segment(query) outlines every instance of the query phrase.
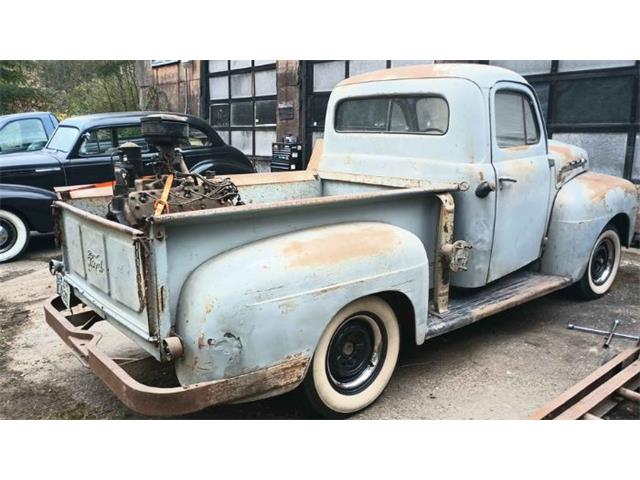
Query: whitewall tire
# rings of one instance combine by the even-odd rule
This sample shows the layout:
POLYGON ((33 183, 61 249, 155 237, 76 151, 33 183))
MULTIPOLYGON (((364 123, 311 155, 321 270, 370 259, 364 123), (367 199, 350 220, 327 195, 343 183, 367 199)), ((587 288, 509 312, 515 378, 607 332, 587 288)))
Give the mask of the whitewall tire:
POLYGON ((591 250, 586 269, 584 275, 577 285, 579 294, 586 299, 594 299, 600 297, 609 291, 616 277, 619 267, 621 256, 621 243, 619 234, 614 226, 609 225, 602 231, 591 250))
POLYGON ((25 252, 29 242, 30 234, 29 229, 21 217, 9 211, 0 209, 0 263, 7 262, 16 259, 25 252))
POLYGON ((391 307, 379 297, 370 296, 355 301, 340 310, 333 318, 324 331, 319 341, 304 383, 305 393, 313 409, 327 418, 341 418, 352 414, 369 406, 381 395, 388 383, 396 366, 400 343, 400 333, 397 318, 391 307))

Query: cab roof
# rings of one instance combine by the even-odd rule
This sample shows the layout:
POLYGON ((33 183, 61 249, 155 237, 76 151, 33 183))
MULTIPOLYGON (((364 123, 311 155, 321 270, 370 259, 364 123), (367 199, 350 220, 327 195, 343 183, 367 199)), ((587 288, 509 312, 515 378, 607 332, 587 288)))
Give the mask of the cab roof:
POLYGON ((527 83, 523 77, 510 70, 499 67, 480 64, 444 63, 442 64, 434 64, 416 65, 386 69, 366 73, 347 78, 339 83, 338 87, 363 83, 383 81, 437 78, 460 78, 467 79, 482 87, 490 87, 499 81, 512 81, 522 83, 527 83))
POLYGON ((105 126, 113 126, 131 123, 132 124, 139 123, 141 118, 150 114, 168 114, 175 115, 186 118, 189 123, 197 126, 208 125, 202 119, 186 114, 172 112, 152 111, 131 111, 127 112, 114 112, 91 114, 67 118, 59 124, 65 126, 72 126, 84 130, 90 128, 105 126))

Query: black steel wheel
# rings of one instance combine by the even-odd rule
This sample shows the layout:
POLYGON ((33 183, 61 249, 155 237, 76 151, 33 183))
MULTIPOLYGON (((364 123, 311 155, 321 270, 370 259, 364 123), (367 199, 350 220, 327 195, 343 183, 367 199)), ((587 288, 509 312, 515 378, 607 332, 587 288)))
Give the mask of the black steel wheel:
POLYGON ((621 255, 621 243, 619 234, 616 228, 612 225, 608 225, 600 234, 593 247, 590 254, 584 275, 576 285, 578 294, 586 300, 599 298, 609 291, 616 277, 619 266, 621 255))
POLYGON ((400 334, 396 316, 391 307, 379 297, 369 296, 355 301, 340 310, 328 324, 319 341, 304 383, 304 390, 310 404, 315 411, 328 418, 343 418, 367 407, 381 395, 388 383, 395 368, 398 356, 400 341, 400 334))

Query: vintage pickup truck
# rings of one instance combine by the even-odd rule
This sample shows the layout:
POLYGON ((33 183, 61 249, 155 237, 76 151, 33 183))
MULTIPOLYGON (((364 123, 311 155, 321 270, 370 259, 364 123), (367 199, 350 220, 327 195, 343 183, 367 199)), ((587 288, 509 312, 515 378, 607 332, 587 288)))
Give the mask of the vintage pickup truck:
POLYGON ((328 103, 324 141, 315 146, 307 171, 231 176, 244 202, 222 208, 161 212, 134 226, 106 219, 99 196, 56 202, 57 237, 63 248, 63 262, 50 264, 60 293, 45 304, 46 321, 128 407, 147 416, 183 414, 221 403, 241 402, 280 394, 300 386, 312 406, 328 417, 343 417, 367 407, 382 394, 396 366, 401 338, 416 344, 572 284, 587 299, 599 297, 611 288, 619 266, 622 245, 628 245, 638 209, 635 186, 623 179, 589 172, 586 151, 548 139, 536 95, 524 78, 510 71, 490 66, 442 64, 391 69, 348 78, 335 87, 328 103), (98 345, 100 335, 89 329, 103 319, 137 343, 158 365, 171 365, 179 384, 167 387, 140 383, 130 373, 137 361, 109 357, 98 345))

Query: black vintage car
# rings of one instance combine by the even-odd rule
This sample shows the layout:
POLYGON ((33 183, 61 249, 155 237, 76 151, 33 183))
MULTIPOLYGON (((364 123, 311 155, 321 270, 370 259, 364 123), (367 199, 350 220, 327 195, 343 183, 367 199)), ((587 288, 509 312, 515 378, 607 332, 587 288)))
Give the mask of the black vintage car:
MULTIPOLYGON (((0 155, 0 263, 17 258, 27 247, 31 230, 47 233, 53 230, 50 208, 52 200, 56 198, 53 192, 54 187, 99 183, 113 180, 113 164, 118 146, 126 142, 134 142, 142 147, 145 169, 150 175, 153 171, 152 164, 156 152, 146 144, 141 133, 140 119, 148 114, 166 112, 123 112, 98 114, 70 118, 60 123, 50 140, 41 151, 0 155)), ((189 126, 189 139, 181 148, 185 162, 191 171, 198 173, 213 171, 221 175, 251 173, 256 172, 254 166, 244 154, 237 149, 226 144, 214 130, 204 120, 188 115, 179 115, 185 118, 189 126)))

